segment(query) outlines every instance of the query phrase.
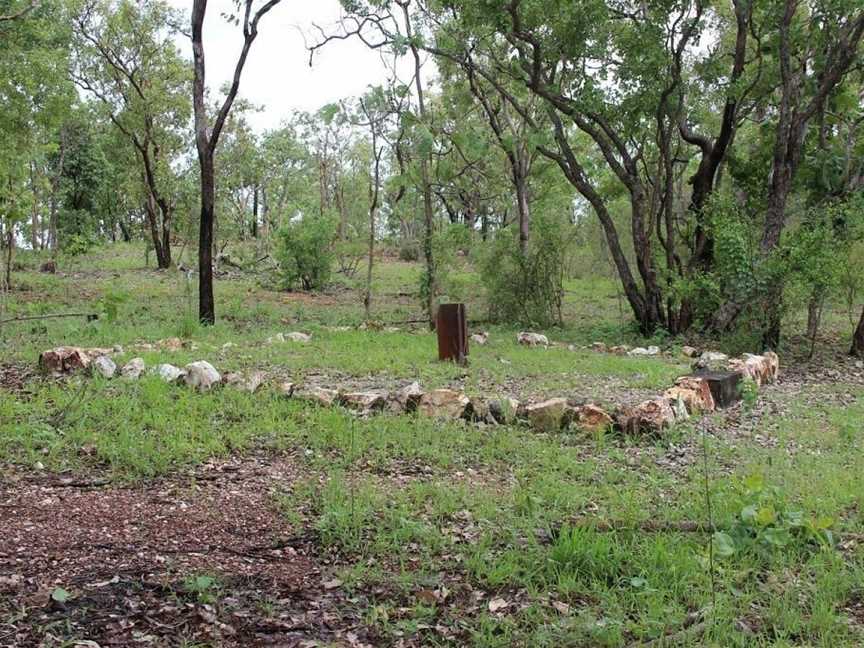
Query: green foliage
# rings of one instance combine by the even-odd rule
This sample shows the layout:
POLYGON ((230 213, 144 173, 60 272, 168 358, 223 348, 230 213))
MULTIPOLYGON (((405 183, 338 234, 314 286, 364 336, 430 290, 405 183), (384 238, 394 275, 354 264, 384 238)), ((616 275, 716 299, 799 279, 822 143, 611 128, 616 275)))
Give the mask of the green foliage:
POLYGON ((65 253, 72 257, 84 255, 94 246, 95 242, 91 237, 84 233, 74 233, 62 239, 62 248, 65 253))
POLYGON ((768 486, 761 474, 753 474, 734 483, 732 489, 739 513, 729 530, 715 532, 712 541, 715 554, 722 558, 730 558, 739 554, 753 554, 766 557, 775 552, 801 548, 815 547, 830 548, 835 543, 832 531, 833 520, 830 516, 807 517, 799 510, 790 506, 782 491, 775 487, 768 486))
POLYGON ((216 578, 206 575, 200 574, 187 577, 183 582, 184 590, 195 597, 199 603, 206 604, 212 604, 217 598, 219 588, 220 584, 216 578))
POLYGON ((758 400, 758 386, 756 382, 748 376, 739 383, 739 388, 740 394, 745 410, 750 411, 754 408, 758 400))
POLYGON ((306 216, 283 225, 277 233, 277 241, 276 258, 280 265, 279 274, 284 287, 291 290, 298 286, 305 290, 317 290, 325 287, 329 281, 334 260, 333 245, 335 226, 332 220, 325 217, 310 217, 306 216))
POLYGON ((333 246, 334 256, 338 266, 338 271, 348 278, 353 278, 356 274, 360 264, 368 253, 368 242, 358 239, 350 239, 348 240, 337 240, 333 246))
POLYGON ((105 321, 111 324, 117 321, 119 314, 120 307, 130 301, 130 296, 128 292, 120 290, 108 290, 99 302, 100 309, 105 321))
POLYGON ((518 232, 514 227, 500 233, 480 252, 478 261, 481 281, 486 291, 486 298, 490 318, 495 321, 513 321, 528 325, 545 326, 562 323, 563 284, 567 263, 568 248, 570 244, 567 226, 554 219, 538 216, 533 223, 532 235, 525 253, 520 250, 518 232))

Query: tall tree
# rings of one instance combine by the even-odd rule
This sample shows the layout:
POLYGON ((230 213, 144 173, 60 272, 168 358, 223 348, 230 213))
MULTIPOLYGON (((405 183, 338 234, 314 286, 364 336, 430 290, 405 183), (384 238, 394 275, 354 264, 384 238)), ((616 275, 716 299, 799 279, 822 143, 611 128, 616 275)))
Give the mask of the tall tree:
POLYGON ((194 0, 191 19, 194 75, 193 90, 193 103, 195 122, 195 136, 200 170, 200 213, 198 258, 199 264, 199 320, 204 324, 213 325, 216 319, 213 286, 213 235, 215 216, 215 174, 214 161, 216 149, 223 127, 238 93, 242 74, 252 45, 257 37, 260 20, 282 0, 268 0, 254 10, 254 0, 236 0, 234 4, 241 16, 237 21, 242 24, 243 42, 240 54, 235 64, 231 83, 211 126, 209 122, 205 100, 205 84, 206 64, 203 38, 204 24, 207 8, 207 0, 194 0))
POLYGON ((88 0, 74 18, 74 64, 71 75, 78 85, 98 99, 109 119, 133 146, 141 168, 141 181, 145 189, 144 207, 159 268, 168 268, 171 263, 171 225, 174 211, 173 186, 176 182, 172 166, 183 149, 189 112, 188 70, 174 43, 180 16, 165 3, 158 0, 141 4, 127 0, 88 0))

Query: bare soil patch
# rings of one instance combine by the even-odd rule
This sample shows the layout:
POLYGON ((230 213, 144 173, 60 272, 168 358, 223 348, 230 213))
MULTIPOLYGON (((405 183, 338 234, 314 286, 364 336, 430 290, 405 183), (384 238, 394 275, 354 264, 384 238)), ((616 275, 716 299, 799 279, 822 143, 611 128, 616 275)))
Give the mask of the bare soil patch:
POLYGON ((127 487, 99 486, 102 482, 52 477, 33 479, 14 473, 0 485, 0 588, 0 646, 50 646, 86 640, 105 646, 149 645, 173 646, 192 641, 221 646, 298 646, 330 641, 338 645, 366 645, 367 638, 357 610, 338 589, 321 585, 329 579, 315 557, 314 539, 292 529, 272 503, 273 488, 289 489, 298 472, 291 459, 255 459, 212 463, 192 476, 127 487), (70 594, 68 600, 56 601, 58 588, 70 594))

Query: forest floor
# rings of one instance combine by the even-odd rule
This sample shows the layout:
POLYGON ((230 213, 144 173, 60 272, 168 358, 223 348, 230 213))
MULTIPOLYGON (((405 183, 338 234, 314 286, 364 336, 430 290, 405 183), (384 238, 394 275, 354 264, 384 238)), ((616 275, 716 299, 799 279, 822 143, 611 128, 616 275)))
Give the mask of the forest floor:
MULTIPOLYGON (((568 280, 564 327, 543 331, 554 343, 548 350, 517 346, 517 328, 472 321, 472 330, 489 330, 489 344, 471 347, 469 367, 437 363, 434 335, 407 320, 418 320, 417 265, 386 259, 376 267, 373 312, 382 325, 364 329, 360 280, 341 277, 323 294, 287 293, 261 287, 258 277, 231 269, 217 281, 217 326, 204 329, 194 324, 194 290, 182 272, 145 269, 141 249, 123 245, 62 261, 57 275, 38 273, 39 259, 22 257, 3 317, 97 311, 100 319, 66 318, 6 323, 0 338, 0 646, 647 646, 856 646, 864 644, 864 545, 853 534, 864 532, 864 369, 844 355, 844 314, 833 311, 812 360, 803 341, 792 337, 781 352, 781 379, 745 402, 652 438, 541 434, 520 426, 479 426, 389 414, 360 419, 345 411, 307 406, 266 385, 254 394, 224 388, 201 395, 149 376, 133 381, 42 377, 35 366, 39 352, 58 345, 124 346, 117 363, 141 355, 148 365, 208 360, 221 371, 264 370, 276 378, 329 386, 394 387, 417 379, 426 390, 447 385, 474 394, 535 400, 548 396, 575 396, 610 406, 655 396, 689 368, 680 345, 747 352, 747 340, 639 340, 627 326, 613 282, 598 277, 568 280), (586 348, 594 342, 661 345, 661 356, 641 358, 598 353, 586 348), (735 541, 732 547, 676 523, 713 524, 735 541), (272 335, 298 330, 312 334, 309 344, 266 343, 272 335), (187 343, 176 351, 161 349, 154 343, 177 335, 187 343), (660 521, 670 528, 648 531, 641 527, 660 521)), ((466 267, 454 270, 471 317, 482 320, 481 288, 466 267)), ((792 313, 789 330, 802 328, 792 313)))

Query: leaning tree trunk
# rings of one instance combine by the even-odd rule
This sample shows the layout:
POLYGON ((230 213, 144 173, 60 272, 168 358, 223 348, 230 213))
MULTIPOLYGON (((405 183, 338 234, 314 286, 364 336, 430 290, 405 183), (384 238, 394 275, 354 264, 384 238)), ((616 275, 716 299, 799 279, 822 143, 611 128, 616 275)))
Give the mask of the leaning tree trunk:
POLYGON ((850 354, 856 357, 864 359, 864 307, 862 307, 862 314, 853 336, 852 346, 850 350, 850 354))

